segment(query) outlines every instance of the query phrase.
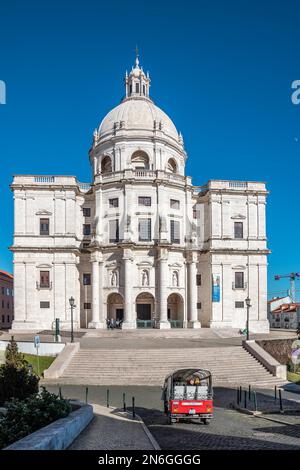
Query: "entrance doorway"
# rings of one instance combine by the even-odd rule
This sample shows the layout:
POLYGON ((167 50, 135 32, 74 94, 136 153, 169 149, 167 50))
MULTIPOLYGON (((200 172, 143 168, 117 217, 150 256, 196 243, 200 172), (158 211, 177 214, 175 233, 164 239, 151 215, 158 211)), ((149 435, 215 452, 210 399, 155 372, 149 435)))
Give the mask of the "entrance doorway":
POLYGON ((124 309, 122 308, 116 308, 116 320, 119 321, 123 321, 124 317, 124 309))
POLYGON ((137 327, 139 328, 150 328, 154 327, 154 297, 149 293, 142 293, 137 296, 136 301, 136 305, 137 327))
POLYGON ((122 296, 118 293, 113 293, 108 295, 107 300, 107 320, 111 320, 112 319, 116 321, 117 320, 123 320, 124 316, 124 309, 123 300, 122 296))
POLYGON ((177 293, 173 293, 169 295, 168 300, 168 307, 167 305, 168 312, 168 319, 170 322, 172 328, 183 328, 184 312, 183 313, 184 306, 182 297, 178 294, 177 293))

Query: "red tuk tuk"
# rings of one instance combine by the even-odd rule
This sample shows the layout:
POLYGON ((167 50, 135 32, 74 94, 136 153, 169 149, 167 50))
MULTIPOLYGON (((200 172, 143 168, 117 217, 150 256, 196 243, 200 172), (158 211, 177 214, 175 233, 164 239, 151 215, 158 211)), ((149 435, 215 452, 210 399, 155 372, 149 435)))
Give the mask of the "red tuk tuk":
POLYGON ((166 377, 163 388, 162 399, 164 402, 164 407, 165 413, 168 417, 169 425, 180 420, 178 419, 197 419, 205 424, 208 424, 213 415, 213 400, 212 377, 210 371, 201 369, 180 369, 172 373, 166 377))

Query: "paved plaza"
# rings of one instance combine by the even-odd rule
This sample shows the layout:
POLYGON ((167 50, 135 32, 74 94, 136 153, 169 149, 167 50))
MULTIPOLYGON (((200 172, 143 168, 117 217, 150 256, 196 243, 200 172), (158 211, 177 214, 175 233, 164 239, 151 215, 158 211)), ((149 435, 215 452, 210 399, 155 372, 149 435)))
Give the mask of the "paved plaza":
MULTIPOLYGON (((300 450, 300 415, 274 415, 273 418, 283 421, 280 423, 259 417, 246 415, 231 409, 230 404, 236 397, 235 389, 215 388, 215 408, 214 417, 208 427, 202 424, 181 422, 169 426, 162 410, 161 387, 109 387, 109 404, 120 409, 122 405, 123 392, 126 394, 126 404, 130 411, 131 400, 134 395, 138 415, 142 418, 162 450, 244 449, 251 450, 300 450)), ((88 387, 88 402, 106 406, 107 387, 88 387)), ((63 396, 85 400, 85 387, 69 386, 62 386, 63 396)), ((300 391, 284 392, 284 397, 300 401, 300 391)), ((57 392, 58 386, 47 386, 49 390, 57 392)), ((273 393, 265 390, 259 392, 267 396, 273 393)))

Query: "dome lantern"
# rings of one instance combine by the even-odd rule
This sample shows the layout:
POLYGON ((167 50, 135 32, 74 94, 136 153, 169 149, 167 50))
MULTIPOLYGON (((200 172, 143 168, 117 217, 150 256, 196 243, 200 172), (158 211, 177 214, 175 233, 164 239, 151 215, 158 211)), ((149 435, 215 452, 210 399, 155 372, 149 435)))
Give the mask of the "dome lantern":
POLYGON ((139 55, 137 47, 136 50, 136 54, 135 65, 132 69, 129 75, 126 71, 124 82, 125 82, 125 90, 126 98, 140 96, 145 97, 149 97, 150 80, 149 73, 145 74, 142 67, 140 67, 139 62, 139 55))

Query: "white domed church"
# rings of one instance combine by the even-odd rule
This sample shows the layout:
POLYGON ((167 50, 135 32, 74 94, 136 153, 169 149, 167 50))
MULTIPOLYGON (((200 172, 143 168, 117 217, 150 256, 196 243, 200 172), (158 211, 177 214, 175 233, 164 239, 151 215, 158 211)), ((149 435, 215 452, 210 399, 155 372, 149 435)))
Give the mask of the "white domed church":
POLYGON ((266 332, 270 328, 267 319, 267 257, 265 211, 267 191, 263 182, 212 180, 200 187, 192 185, 191 177, 185 175, 186 154, 183 139, 172 121, 151 99, 149 73, 145 74, 137 57, 135 65, 125 77, 125 96, 121 103, 110 111, 95 131, 89 157, 92 173, 92 183, 79 183, 75 176, 37 175, 15 175, 12 185, 15 215, 13 251, 14 263, 15 314, 12 330, 31 330, 52 329, 58 318, 61 328, 70 329, 71 323, 70 297, 75 299, 73 328, 106 328, 108 318, 121 321, 123 329, 150 328, 245 328, 247 314, 246 299, 250 299, 250 332, 266 332))

